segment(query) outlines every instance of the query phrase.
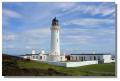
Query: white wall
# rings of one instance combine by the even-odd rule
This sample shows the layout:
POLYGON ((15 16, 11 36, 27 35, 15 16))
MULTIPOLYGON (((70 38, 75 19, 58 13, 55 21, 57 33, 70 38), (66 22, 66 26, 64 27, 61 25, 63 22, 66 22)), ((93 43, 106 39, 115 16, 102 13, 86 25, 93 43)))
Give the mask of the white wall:
POLYGON ((20 56, 25 59, 29 59, 32 60, 32 57, 30 56, 20 56))
POLYGON ((50 50, 51 53, 49 54, 54 55, 60 55, 60 46, 59 33, 59 26, 52 26, 51 31, 51 52, 50 50))
POLYGON ((48 59, 47 61, 56 62, 60 61, 60 56, 58 55, 50 55, 49 54, 48 59))
POLYGON ((98 61, 84 61, 82 62, 70 62, 66 63, 66 67, 76 67, 83 66, 87 65, 98 64, 98 61))
POLYGON ((63 55, 64 56, 60 56, 60 61, 65 61, 65 56, 63 55))
POLYGON ((47 57, 47 61, 56 62, 65 61, 65 56, 64 55, 58 56, 60 55, 48 55, 47 57))
POLYGON ((41 61, 46 61, 47 59, 47 55, 41 54, 42 55, 37 55, 39 56, 38 60, 41 61))
POLYGON ((31 60, 38 60, 38 55, 32 55, 31 58, 31 60))
POLYGON ((59 66, 70 67, 77 67, 87 65, 98 64, 98 61, 84 61, 82 62, 46 62, 46 63, 59 66))
POLYGON ((112 55, 103 55, 104 63, 110 63, 112 61, 111 56, 112 55))
POLYGON ((46 62, 46 63, 59 66, 63 66, 66 67, 66 63, 64 62, 46 62))

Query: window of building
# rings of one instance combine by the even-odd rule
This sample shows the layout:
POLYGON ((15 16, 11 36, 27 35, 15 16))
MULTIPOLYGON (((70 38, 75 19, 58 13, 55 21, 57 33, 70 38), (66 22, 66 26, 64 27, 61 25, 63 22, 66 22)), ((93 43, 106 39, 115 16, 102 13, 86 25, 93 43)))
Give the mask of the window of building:
POLYGON ((44 58, 45 60, 45 55, 44 58))
POLYGON ((33 56, 33 59, 35 59, 35 56, 33 56))
POLYGON ((77 57, 76 55, 76 59, 77 61, 77 57))
POLYGON ((79 55, 79 59, 81 62, 81 57, 79 55))
POLYGON ((98 56, 98 60, 100 60, 100 56, 98 56))
POLYGON ((81 57, 81 61, 83 61, 83 57, 81 57))
POLYGON ((96 60, 96 56, 94 56, 94 60, 96 60))
POLYGON ((85 57, 84 55, 84 60, 86 60, 85 57))
POLYGON ((73 60, 73 57, 71 55, 71 60, 73 60))
POLYGON ((40 59, 42 59, 42 56, 40 56, 40 59))
POLYGON ((90 55, 90 60, 92 60, 91 56, 90 55))
POLYGON ((36 59, 38 59, 38 56, 36 56, 36 59))
POLYGON ((61 60, 62 62, 62 58, 61 56, 61 60))

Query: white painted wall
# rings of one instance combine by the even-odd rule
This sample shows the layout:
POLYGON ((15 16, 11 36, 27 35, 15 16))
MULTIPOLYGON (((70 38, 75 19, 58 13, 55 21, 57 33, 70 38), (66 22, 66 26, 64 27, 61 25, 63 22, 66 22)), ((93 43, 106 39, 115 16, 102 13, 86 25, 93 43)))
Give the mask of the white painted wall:
POLYGON ((51 61, 55 62, 60 61, 60 56, 58 55, 50 55, 49 54, 48 59, 47 61, 51 61))
POLYGON ((47 58, 48 58, 47 61, 50 61, 53 62, 51 61, 56 62, 65 61, 65 56, 63 55, 59 56, 61 55, 48 55, 47 58))
POLYGON ((41 54, 41 56, 40 54, 38 60, 41 61, 47 61, 47 56, 49 55, 45 55, 41 54))
POLYGON ((98 61, 84 61, 82 62, 68 62, 66 63, 66 67, 76 67, 83 66, 87 65, 98 64, 98 61))
POLYGON ((64 62, 44 62, 46 63, 59 66, 63 66, 66 67, 66 63, 64 62))
POLYGON ((60 61, 65 61, 66 60, 64 55, 60 56, 60 61))
POLYGON ((46 63, 59 66, 70 67, 77 67, 87 65, 98 64, 98 61, 84 61, 82 62, 46 62, 46 63))
POLYGON ((104 63, 110 63, 112 61, 111 56, 112 55, 103 55, 104 63))
POLYGON ((27 56, 19 56, 25 59, 27 59, 27 56))
POLYGON ((30 55, 26 56, 20 56, 25 59, 29 59, 32 60, 32 56, 28 56, 30 55))
POLYGON ((38 55, 32 55, 31 58, 31 60, 38 60, 38 55))
POLYGON ((59 26, 57 25, 53 26, 52 25, 51 32, 51 50, 50 54, 53 55, 60 55, 60 46, 59 33, 59 26))

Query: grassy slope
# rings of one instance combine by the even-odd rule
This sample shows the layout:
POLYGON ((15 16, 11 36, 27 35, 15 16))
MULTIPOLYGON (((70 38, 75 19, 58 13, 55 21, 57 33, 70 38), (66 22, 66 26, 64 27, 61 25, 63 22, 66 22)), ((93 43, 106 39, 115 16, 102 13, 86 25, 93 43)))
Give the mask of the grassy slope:
MULTIPOLYGON (((61 72, 59 72, 51 68, 46 69, 38 68, 22 68, 18 65, 22 62, 23 63, 24 61, 26 65, 26 63, 34 62, 32 61, 26 60, 18 57, 4 54, 2 56, 2 75, 5 76, 67 76, 69 75, 61 72)), ((34 64, 36 64, 36 63, 35 61, 32 65, 32 63, 29 65, 33 66, 38 66, 34 64)), ((24 66, 26 66, 25 64, 24 66)))
POLYGON ((72 76, 77 75, 75 76, 80 75, 84 75, 82 76, 86 75, 84 76, 88 75, 93 76, 94 75, 98 76, 96 75, 100 76, 99 75, 101 76, 106 75, 115 75, 115 64, 114 63, 108 64, 99 64, 84 66, 72 68, 68 68, 57 66, 47 64, 38 62, 34 62, 34 61, 29 62, 19 61, 18 64, 20 68, 32 68, 39 69, 37 68, 41 69, 45 69, 44 70, 50 69, 50 68, 55 70, 59 72, 65 73, 69 75, 74 75, 72 76))

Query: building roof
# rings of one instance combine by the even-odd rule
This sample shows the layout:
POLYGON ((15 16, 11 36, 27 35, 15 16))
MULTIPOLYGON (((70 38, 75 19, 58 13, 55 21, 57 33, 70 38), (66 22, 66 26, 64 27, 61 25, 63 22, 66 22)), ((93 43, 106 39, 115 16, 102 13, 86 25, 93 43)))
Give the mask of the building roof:
POLYGON ((97 54, 69 54, 72 55, 112 55, 110 53, 104 54, 99 54, 95 53, 97 54))
MULTIPOLYGON (((24 55, 19 55, 22 56, 27 56, 36 55, 40 55, 38 54, 26 54, 24 55)), ((45 54, 43 55, 47 55, 49 54, 45 54)))

